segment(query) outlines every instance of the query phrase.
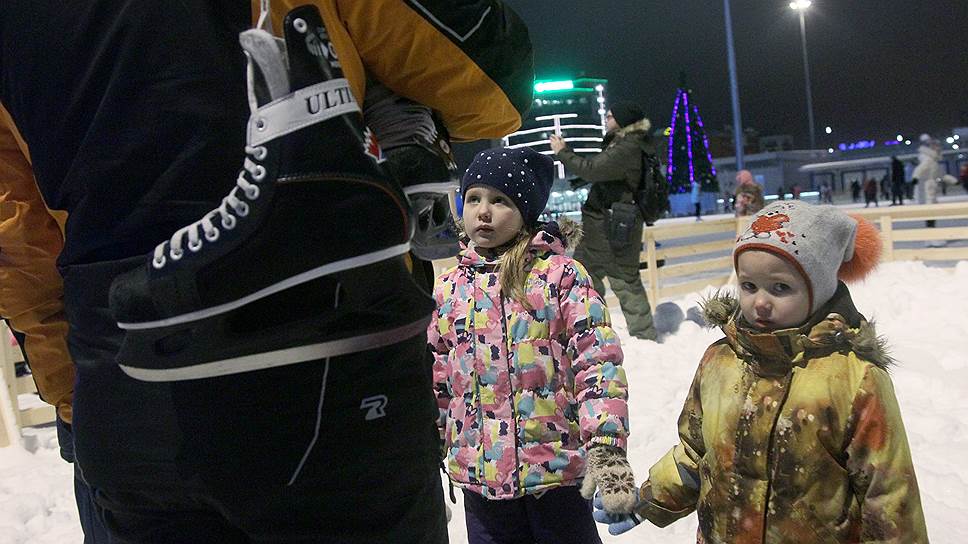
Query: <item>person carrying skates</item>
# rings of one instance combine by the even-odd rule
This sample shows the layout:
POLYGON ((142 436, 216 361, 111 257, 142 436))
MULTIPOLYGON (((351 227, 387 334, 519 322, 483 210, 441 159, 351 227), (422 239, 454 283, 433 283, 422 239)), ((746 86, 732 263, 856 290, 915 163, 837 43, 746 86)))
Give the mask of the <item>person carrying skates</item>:
POLYGON ((239 52, 239 33, 249 27, 250 7, 216 0, 163 3, 93 0, 57 5, 16 0, 0 7, 1 100, 30 150, 40 196, 52 208, 70 213, 58 262, 63 278, 68 342, 77 373, 72 405, 78 472, 95 491, 96 506, 115 542, 446 542, 446 530, 425 332, 433 302, 410 279, 412 216, 408 188, 382 171, 380 149, 359 118, 368 74, 395 93, 436 110, 454 139, 496 138, 516 129, 531 98, 531 46, 522 22, 500 2, 487 2, 457 13, 433 13, 399 2, 346 2, 321 0, 293 11, 277 4, 273 19, 281 33, 244 32, 241 41, 250 65, 239 52))

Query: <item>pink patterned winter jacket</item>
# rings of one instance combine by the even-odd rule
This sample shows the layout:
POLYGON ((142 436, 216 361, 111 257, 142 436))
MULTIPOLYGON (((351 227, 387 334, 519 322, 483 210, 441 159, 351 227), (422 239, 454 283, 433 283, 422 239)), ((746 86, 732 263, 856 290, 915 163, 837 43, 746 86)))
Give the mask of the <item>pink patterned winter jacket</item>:
POLYGON ((463 248, 457 266, 440 275, 433 290, 438 307, 429 326, 428 340, 435 354, 434 379, 450 480, 456 485, 493 499, 511 499, 562 485, 577 485, 584 476, 586 448, 595 443, 625 448, 628 434, 627 384, 619 338, 611 327, 607 308, 582 265, 564 254, 564 242, 557 224, 549 223, 532 241, 533 266, 526 283, 526 296, 533 309, 501 296, 494 261, 488 261, 471 248, 463 248))

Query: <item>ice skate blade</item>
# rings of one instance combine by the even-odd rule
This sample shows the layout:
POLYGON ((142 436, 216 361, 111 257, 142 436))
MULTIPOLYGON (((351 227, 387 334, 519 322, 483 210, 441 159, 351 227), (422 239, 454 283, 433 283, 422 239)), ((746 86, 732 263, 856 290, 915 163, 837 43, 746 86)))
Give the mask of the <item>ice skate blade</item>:
POLYGON ((419 193, 448 193, 456 190, 459 188, 459 184, 455 182, 428 182, 404 187, 404 191, 408 196, 419 193))
POLYGON ((202 379, 260 370, 300 363, 375 349, 398 343, 425 332, 430 320, 429 317, 392 329, 358 336, 270 351, 175 368, 163 369, 148 369, 119 364, 120 368, 129 376, 140 381, 155 382, 164 382, 202 379))
POLYGON ((224 304, 159 320, 143 322, 117 322, 118 327, 125 330, 141 330, 162 328, 196 321, 208 318, 234 310, 260 299, 323 276, 361 267, 405 254, 410 250, 410 243, 405 243, 374 252, 334 262, 300 273, 285 280, 271 285, 244 297, 224 304))

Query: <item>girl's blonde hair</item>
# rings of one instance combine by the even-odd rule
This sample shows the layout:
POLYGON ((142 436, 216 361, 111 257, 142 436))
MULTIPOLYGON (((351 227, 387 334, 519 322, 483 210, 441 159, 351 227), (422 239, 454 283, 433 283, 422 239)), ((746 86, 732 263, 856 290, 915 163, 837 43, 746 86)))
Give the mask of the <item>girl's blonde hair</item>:
POLYGON ((526 297, 526 281, 531 269, 531 259, 528 259, 531 241, 540 229, 536 226, 532 228, 523 227, 510 243, 510 247, 501 255, 498 266, 499 278, 502 296, 518 301, 527 309, 532 309, 526 297))

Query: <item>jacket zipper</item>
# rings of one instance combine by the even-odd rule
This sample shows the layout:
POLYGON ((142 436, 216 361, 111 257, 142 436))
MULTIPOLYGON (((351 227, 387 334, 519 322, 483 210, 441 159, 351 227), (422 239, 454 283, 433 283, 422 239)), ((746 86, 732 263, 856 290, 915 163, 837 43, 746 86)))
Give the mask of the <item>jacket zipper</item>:
POLYGON ((767 483, 764 505, 763 524, 761 543, 766 544, 767 530, 767 522, 769 514, 771 491, 772 493, 772 483, 774 478, 773 471, 773 462, 776 434, 776 428, 788 397, 793 376, 792 373, 784 381, 784 392, 778 405, 776 414, 774 416, 769 438, 766 463, 767 483))
MULTIPOLYGON (((476 417, 478 432, 483 436, 484 418, 481 404, 480 385, 480 378, 477 372, 476 367, 478 354, 477 351, 477 332, 475 328, 476 304, 476 299, 472 290, 472 295, 469 304, 470 309, 467 326, 471 332, 471 337, 473 344, 474 361, 471 368, 474 380, 474 390, 477 407, 477 412, 476 417)), ((487 487, 485 479, 485 458, 483 453, 479 456, 478 465, 477 483, 483 488, 487 487)), ((470 279, 471 286, 476 290, 476 272, 470 279)), ((483 438, 481 438, 481 442, 483 445, 483 438)))
POLYGON ((523 487, 519 481, 519 471, 520 461, 518 453, 519 451, 519 441, 515 400, 515 389, 513 385, 513 381, 511 361, 512 360, 511 343, 503 295, 499 291, 498 295, 501 303, 502 317, 502 326, 504 337, 506 352, 506 362, 508 371, 509 389, 509 400, 511 409, 512 421, 514 436, 514 444, 515 466, 513 475, 514 481, 518 484, 519 490, 523 493, 523 487))

